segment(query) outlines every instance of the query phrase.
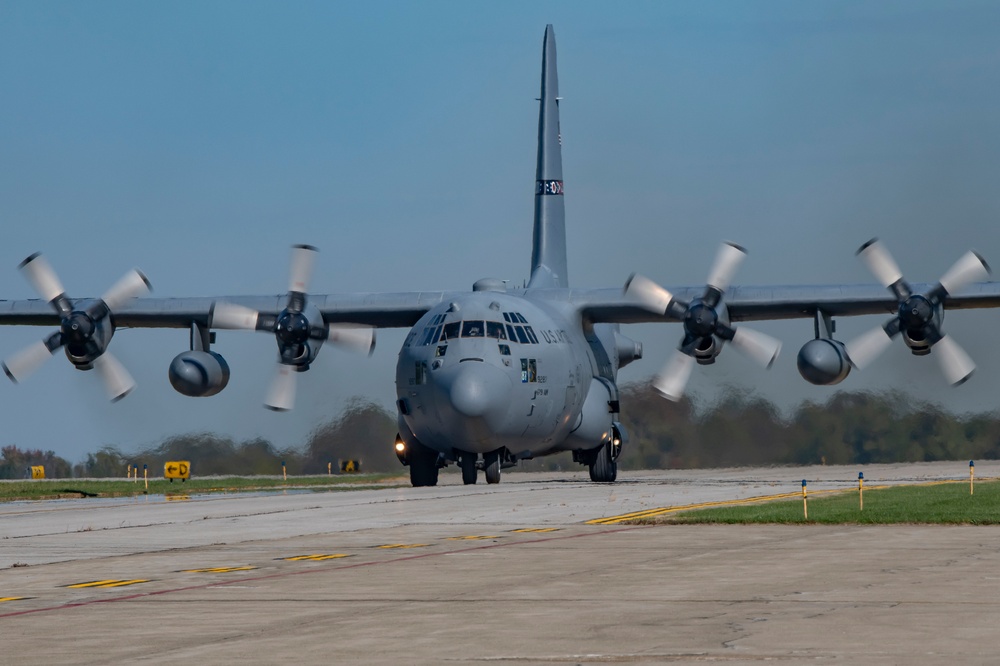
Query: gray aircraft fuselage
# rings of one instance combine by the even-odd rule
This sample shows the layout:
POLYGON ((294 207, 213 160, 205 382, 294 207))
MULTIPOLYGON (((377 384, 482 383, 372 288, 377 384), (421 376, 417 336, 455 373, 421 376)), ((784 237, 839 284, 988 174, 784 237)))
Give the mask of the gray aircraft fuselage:
POLYGON ((476 291, 431 309, 411 330, 398 356, 396 387, 401 420, 417 440, 451 459, 455 451, 482 454, 504 448, 519 459, 582 447, 591 448, 610 437, 613 413, 606 407, 614 392, 609 363, 599 364, 575 308, 531 297, 530 288, 516 295, 502 291, 476 291), (582 409, 594 381, 601 385, 604 419, 596 423, 585 422, 582 409), (584 441, 572 436, 583 428, 584 441), (606 374, 608 382, 595 378, 606 374))

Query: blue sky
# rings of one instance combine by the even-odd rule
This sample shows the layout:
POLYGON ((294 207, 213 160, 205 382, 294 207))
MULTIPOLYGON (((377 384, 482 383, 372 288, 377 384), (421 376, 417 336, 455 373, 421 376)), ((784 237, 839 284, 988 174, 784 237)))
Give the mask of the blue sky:
MULTIPOLYGON (((990 2, 536 3, 0 2, 0 298, 34 297, 15 266, 39 249, 55 264, 71 297, 96 296, 133 265, 147 273, 158 296, 273 294, 285 290, 289 244, 310 243, 321 249, 312 292, 469 288, 481 276, 523 281, 529 264, 540 51, 545 23, 554 23, 558 43, 570 278, 575 286, 618 286, 635 270, 670 285, 700 284, 720 240, 737 241, 751 252, 736 281, 745 284, 871 283, 853 251, 871 236, 883 237, 912 281, 933 281, 969 247, 1000 266, 1000 6, 990 2)), ((274 362, 274 341, 266 335, 221 331, 217 347, 233 368, 231 385, 216 398, 194 400, 172 392, 165 375, 170 358, 187 347, 186 331, 119 331, 112 348, 140 383, 134 395, 108 406, 96 377, 74 371, 60 355, 22 385, 0 384, 4 443, 51 449, 72 460, 109 443, 130 451, 178 432, 210 430, 242 439, 262 434, 281 446, 295 445, 357 394, 391 406, 396 353, 406 332, 383 331, 371 360, 326 349, 301 383, 298 409, 277 415, 260 408, 274 362)), ((994 409, 1000 392, 1000 360, 992 338, 1000 312, 956 312, 945 325, 980 364, 974 379, 958 389, 947 388, 932 359, 913 358, 898 344, 864 373, 852 373, 841 389, 904 388, 957 411, 994 409)), ((795 354, 813 332, 810 320, 758 325, 786 343, 775 368, 765 374, 730 351, 696 373, 689 389, 705 403, 724 385, 748 387, 786 407, 802 399, 823 400, 834 391, 805 384, 795 369, 795 354)), ((646 358, 623 371, 626 382, 655 374, 681 335, 678 325, 630 327, 625 333, 645 343, 646 358)), ((0 329, 0 350, 6 355, 42 337, 46 329, 0 329)), ((879 319, 840 320, 838 338, 849 339, 879 319)))

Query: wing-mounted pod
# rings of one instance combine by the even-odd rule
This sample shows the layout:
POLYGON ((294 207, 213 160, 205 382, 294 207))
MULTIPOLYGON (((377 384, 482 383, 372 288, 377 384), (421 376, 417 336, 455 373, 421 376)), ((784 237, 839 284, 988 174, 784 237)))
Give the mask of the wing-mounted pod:
POLYGON ((246 307, 218 301, 213 305, 210 321, 210 327, 226 329, 267 331, 273 333, 277 343, 279 355, 276 374, 265 400, 265 407, 277 411, 288 411, 294 406, 297 373, 308 370, 325 341, 352 351, 370 354, 374 348, 374 331, 372 327, 349 324, 326 324, 318 308, 308 302, 306 292, 315 261, 316 248, 308 245, 294 245, 292 251, 289 288, 285 308, 276 315, 263 314, 246 307))
POLYGON ((781 342, 767 335, 744 327, 732 327, 722 300, 734 274, 746 255, 746 249, 731 243, 723 243, 709 274, 704 295, 687 303, 676 300, 668 290, 639 275, 631 276, 625 286, 625 293, 631 295, 646 309, 683 322, 684 337, 674 355, 654 381, 654 385, 661 394, 672 400, 680 400, 695 363, 707 364, 712 362, 726 341, 767 369, 772 365, 780 350, 781 342))
POLYGON ((815 385, 835 385, 847 378, 851 368, 844 343, 831 338, 836 329, 832 318, 825 312, 817 311, 815 317, 815 338, 804 344, 797 357, 797 365, 800 375, 807 381, 815 385))
POLYGON ((230 376, 230 370, 225 358, 210 349, 210 345, 214 340, 214 334, 195 321, 191 327, 191 349, 177 355, 172 361, 168 369, 168 378, 175 390, 190 397, 208 397, 218 394, 227 386, 230 376))
POLYGON ((107 350, 115 329, 113 311, 140 294, 150 291, 150 284, 145 275, 136 269, 129 271, 99 299, 74 303, 67 296, 55 271, 40 253, 35 253, 22 262, 18 267, 40 296, 49 302, 60 318, 59 329, 40 342, 26 348, 3 361, 3 368, 8 377, 16 383, 22 381, 39 368, 58 349, 62 348, 70 362, 79 370, 96 369, 103 382, 110 400, 118 401, 134 389, 135 382, 124 367, 107 350))
POLYGON ((956 386, 966 381, 974 371, 975 364, 964 350, 951 338, 942 332, 941 327, 945 302, 949 296, 968 284, 987 278, 990 274, 990 268, 980 254, 971 251, 962 256, 927 294, 914 294, 888 250, 878 239, 871 239, 858 250, 858 255, 881 284, 890 290, 898 301, 897 314, 887 322, 850 342, 846 348, 851 363, 860 370, 868 365, 891 344, 891 340, 900 334, 914 355, 925 355, 934 350, 942 371, 949 383, 956 386))

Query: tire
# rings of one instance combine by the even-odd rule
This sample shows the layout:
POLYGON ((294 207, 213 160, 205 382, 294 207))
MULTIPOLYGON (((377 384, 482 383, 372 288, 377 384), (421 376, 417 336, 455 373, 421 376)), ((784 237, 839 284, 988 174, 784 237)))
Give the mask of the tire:
POLYGON ((410 451, 410 464, 409 462, 411 484, 413 487, 436 486, 438 478, 437 452, 415 441, 410 451))
POLYGON ((484 456, 485 470, 485 477, 488 484, 496 484, 500 482, 501 475, 500 456, 498 452, 494 452, 484 456))
POLYGON ((460 462, 462 473, 462 477, 464 485, 474 485, 477 481, 477 471, 476 467, 477 457, 475 454, 467 453, 463 453, 460 457, 460 462))
POLYGON ((617 462, 611 459, 610 444, 605 444, 596 450, 592 461, 589 466, 590 477, 592 482, 603 483, 610 483, 615 481, 617 476, 617 462))

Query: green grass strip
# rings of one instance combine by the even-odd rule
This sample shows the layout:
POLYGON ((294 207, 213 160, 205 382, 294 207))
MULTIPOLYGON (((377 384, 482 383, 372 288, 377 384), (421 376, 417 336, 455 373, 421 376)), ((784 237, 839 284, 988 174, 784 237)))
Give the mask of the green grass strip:
POLYGON ((808 498, 808 520, 804 516, 802 498, 739 506, 699 509, 632 520, 631 524, 904 524, 950 524, 989 525, 1000 524, 1000 481, 978 481, 971 496, 968 480, 916 485, 884 487, 864 490, 864 508, 860 510, 858 489, 808 498))
POLYGON ((124 497, 151 494, 163 494, 181 497, 186 494, 231 493, 293 489, 321 492, 381 487, 409 482, 407 477, 396 474, 358 474, 349 476, 345 475, 289 476, 286 482, 279 476, 216 477, 192 478, 185 482, 176 481, 172 483, 162 478, 149 479, 148 492, 143 479, 127 480, 64 479, 0 481, 0 501, 93 497, 124 497))

